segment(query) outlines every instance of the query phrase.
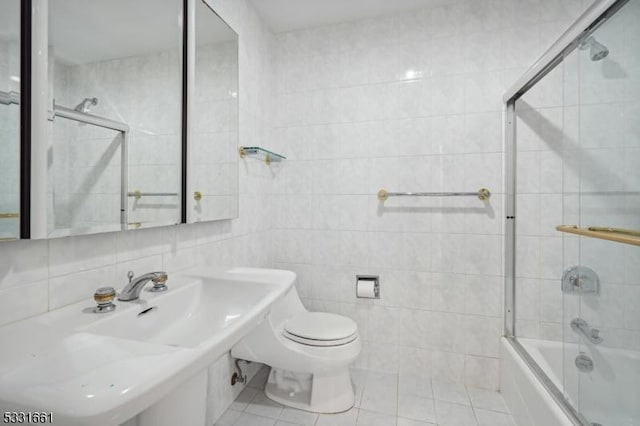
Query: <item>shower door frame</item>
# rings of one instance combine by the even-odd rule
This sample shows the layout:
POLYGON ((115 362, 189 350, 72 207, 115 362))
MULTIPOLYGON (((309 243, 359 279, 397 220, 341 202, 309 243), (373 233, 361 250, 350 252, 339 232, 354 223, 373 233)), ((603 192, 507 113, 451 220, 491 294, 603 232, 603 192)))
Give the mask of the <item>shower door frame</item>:
POLYGON ((580 426, 591 426, 590 422, 569 403, 561 390, 557 387, 516 338, 516 259, 515 255, 516 245, 516 186, 517 178, 516 155, 517 136, 516 119, 516 101, 564 60, 564 57, 576 49, 580 41, 612 16, 630 0, 596 0, 532 66, 503 96, 505 107, 504 149, 505 157, 505 233, 504 256, 505 262, 504 313, 504 336, 573 423, 580 426))
POLYGON ((128 156, 130 128, 128 124, 110 119, 78 111, 57 105, 54 103, 54 107, 49 118, 52 122, 56 117, 60 117, 80 123, 87 124, 102 128, 116 131, 121 133, 122 137, 121 146, 121 171, 120 218, 121 230, 127 230, 129 225, 128 220, 128 183, 129 177, 128 156))

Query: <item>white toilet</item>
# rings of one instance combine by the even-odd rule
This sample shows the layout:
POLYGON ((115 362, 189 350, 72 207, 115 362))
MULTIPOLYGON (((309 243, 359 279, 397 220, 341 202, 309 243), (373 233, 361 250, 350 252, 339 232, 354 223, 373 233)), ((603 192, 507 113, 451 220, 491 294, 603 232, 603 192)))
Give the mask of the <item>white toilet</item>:
POLYGON ((233 347, 231 353, 232 357, 263 363, 272 367, 265 390, 266 395, 271 399, 284 405, 308 411, 323 413, 334 413, 348 410, 354 405, 355 395, 348 368, 361 352, 361 344, 356 323, 349 318, 330 313, 308 312, 302 304, 294 286, 282 298, 274 304, 262 323, 233 347))

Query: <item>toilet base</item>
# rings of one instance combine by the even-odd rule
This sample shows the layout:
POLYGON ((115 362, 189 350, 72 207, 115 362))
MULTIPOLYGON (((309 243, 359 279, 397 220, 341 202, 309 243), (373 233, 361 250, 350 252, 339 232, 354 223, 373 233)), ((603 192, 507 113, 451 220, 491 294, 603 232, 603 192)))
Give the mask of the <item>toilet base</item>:
POLYGON ((297 373, 276 368, 272 368, 265 389, 265 393, 268 398, 283 405, 307 411, 319 413, 336 413, 346 411, 353 407, 355 400, 355 394, 348 368, 341 369, 328 374, 317 375, 297 373))

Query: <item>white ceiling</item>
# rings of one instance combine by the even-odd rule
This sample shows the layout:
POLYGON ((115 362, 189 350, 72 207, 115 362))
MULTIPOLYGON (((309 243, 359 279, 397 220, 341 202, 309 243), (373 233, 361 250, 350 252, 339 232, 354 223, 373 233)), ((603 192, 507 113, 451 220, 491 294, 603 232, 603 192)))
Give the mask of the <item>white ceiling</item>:
MULTIPOLYGON (((53 46, 56 58, 70 64, 80 64, 141 55, 182 48, 182 31, 181 26, 182 0, 118 0, 98 1, 76 0, 57 0, 49 3, 50 26, 49 31, 50 37, 49 44, 53 46)), ((202 3, 198 2, 197 11, 197 37, 200 45, 204 39, 208 43, 212 43, 230 40, 233 34, 219 17, 212 12, 202 3)))
POLYGON ((253 5, 270 29, 276 33, 362 19, 397 13, 450 2, 452 0, 250 0, 253 5))

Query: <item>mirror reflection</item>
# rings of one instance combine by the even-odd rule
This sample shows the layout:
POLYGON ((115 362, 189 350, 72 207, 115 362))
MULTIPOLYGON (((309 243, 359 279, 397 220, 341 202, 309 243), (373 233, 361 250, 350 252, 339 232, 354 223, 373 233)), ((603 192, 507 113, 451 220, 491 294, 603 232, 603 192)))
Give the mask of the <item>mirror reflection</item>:
POLYGON ((191 65, 193 85, 191 107, 193 124, 191 127, 189 147, 190 152, 189 173, 190 195, 188 199, 189 213, 188 218, 191 222, 234 218, 238 216, 238 35, 202 0, 196 2, 195 17, 195 57, 191 65))
POLYGON ((0 240, 11 240, 19 237, 19 216, 20 188, 19 184, 20 144, 20 112, 19 108, 20 90, 20 0, 11 0, 0 2, 0 240))
POLYGON ((51 237, 173 224, 180 221, 182 93, 182 0, 113 0, 100 2, 81 0, 59 0, 49 3, 48 56, 50 120, 49 125, 48 198, 47 227, 51 237))

